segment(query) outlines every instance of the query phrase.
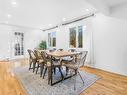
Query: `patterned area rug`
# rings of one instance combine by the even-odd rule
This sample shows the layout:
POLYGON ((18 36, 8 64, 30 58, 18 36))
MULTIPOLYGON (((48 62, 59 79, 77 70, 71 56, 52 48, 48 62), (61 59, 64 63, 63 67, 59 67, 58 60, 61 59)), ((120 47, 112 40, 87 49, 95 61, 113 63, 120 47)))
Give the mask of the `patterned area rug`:
MULTIPOLYGON (((97 81, 100 77, 96 76, 97 75, 92 74, 82 71, 80 71, 81 74, 85 83, 83 84, 82 80, 80 79, 79 75, 74 76, 71 78, 65 80, 59 83, 52 86, 48 85, 48 82, 47 75, 43 80, 40 76, 40 74, 36 74, 31 71, 33 70, 29 71, 28 68, 29 67, 21 67, 23 68, 19 67, 21 68, 15 68, 14 71, 16 76, 26 90, 28 94, 29 95, 78 95, 83 91, 89 87, 97 81), (74 89, 74 85, 75 87, 77 89, 74 89)), ((60 72, 59 74, 58 70, 54 76, 54 80, 58 80, 60 77, 60 72)), ((64 70, 62 71, 64 74, 65 76, 64 70)))

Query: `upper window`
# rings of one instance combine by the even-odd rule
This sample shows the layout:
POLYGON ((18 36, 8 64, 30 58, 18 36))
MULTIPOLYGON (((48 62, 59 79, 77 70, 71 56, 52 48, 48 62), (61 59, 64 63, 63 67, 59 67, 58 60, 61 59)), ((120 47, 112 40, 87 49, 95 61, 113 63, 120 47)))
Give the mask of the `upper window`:
POLYGON ((48 46, 51 47, 56 47, 56 32, 50 32, 52 33, 48 33, 48 46))
POLYGON ((79 26, 77 27, 73 27, 69 29, 70 33, 70 48, 82 48, 83 46, 83 26, 79 26))

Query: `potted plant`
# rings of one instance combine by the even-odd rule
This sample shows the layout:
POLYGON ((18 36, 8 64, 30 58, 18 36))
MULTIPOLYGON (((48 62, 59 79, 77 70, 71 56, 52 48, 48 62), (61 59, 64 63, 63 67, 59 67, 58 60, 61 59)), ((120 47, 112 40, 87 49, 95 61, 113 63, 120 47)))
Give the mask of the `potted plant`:
POLYGON ((43 49, 43 50, 47 48, 46 41, 43 41, 43 39, 39 45, 39 49, 43 49))

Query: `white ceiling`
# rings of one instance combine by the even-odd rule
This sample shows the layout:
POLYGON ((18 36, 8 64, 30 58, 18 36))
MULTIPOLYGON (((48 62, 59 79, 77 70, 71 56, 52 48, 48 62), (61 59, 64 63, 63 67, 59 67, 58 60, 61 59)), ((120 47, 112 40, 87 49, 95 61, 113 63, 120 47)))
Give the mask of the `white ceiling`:
POLYGON ((105 3, 110 7, 116 7, 122 4, 127 3, 127 0, 103 0, 104 4, 105 3))
MULTIPOLYGON (((45 28, 61 22, 63 18, 67 20, 70 19, 84 15, 90 12, 92 12, 96 10, 91 4, 92 4, 91 2, 93 1, 97 6, 101 5, 100 8, 102 8, 105 4, 107 7, 111 7, 119 5, 123 3, 127 2, 127 0, 87 0, 89 2, 85 2, 87 1, 85 0, 0 0, 0 23, 7 23, 17 25, 32 27, 37 28, 45 28), (88 9, 89 9, 89 11, 85 10, 88 9)), ((104 10, 106 9, 104 8, 103 8, 104 10)))
POLYGON ((77 17, 88 13, 88 11, 85 10, 88 9, 89 9, 89 13, 95 9, 89 5, 85 0, 0 0, 0 22, 5 22, 11 24, 26 26, 38 28, 44 28, 52 25, 57 24, 61 22, 63 18, 69 19, 77 17))

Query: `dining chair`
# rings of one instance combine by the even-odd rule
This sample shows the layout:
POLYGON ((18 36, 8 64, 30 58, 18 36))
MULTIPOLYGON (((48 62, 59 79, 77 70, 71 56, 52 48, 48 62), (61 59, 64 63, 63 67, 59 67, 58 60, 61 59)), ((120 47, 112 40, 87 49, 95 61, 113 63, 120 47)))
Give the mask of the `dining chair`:
MULTIPOLYGON (((62 62, 66 63, 66 65, 69 61, 70 62, 74 61, 76 57, 74 56, 67 56, 69 57, 64 57, 62 58, 62 62)), ((68 52, 76 52, 76 49, 69 49, 68 52)), ((68 70, 69 70, 67 66, 66 68, 66 76, 68 74, 68 70)))
POLYGON ((34 52, 30 49, 26 50, 28 51, 29 57, 29 70, 32 69, 33 69, 33 73, 35 70, 37 59, 34 52), (34 65, 33 66, 33 67, 30 66, 34 65))
POLYGON ((43 77, 44 78, 47 71, 48 69, 48 84, 49 84, 51 77, 50 72, 54 73, 52 72, 54 71, 51 71, 53 70, 57 68, 58 68, 61 75, 61 78, 63 78, 63 76, 61 68, 62 64, 61 66, 60 61, 56 61, 52 60, 51 57, 50 58, 48 57, 49 58, 46 57, 47 53, 45 52, 41 52, 42 55, 44 59, 45 64, 45 68, 44 72, 43 77), (52 61, 53 62, 52 66, 52 70, 51 69, 51 59, 52 61))
MULTIPOLYGON (((36 75, 40 66, 41 72, 43 72, 44 65, 44 61, 43 56, 42 56, 40 51, 38 50, 34 50, 35 56, 37 60, 36 62, 37 64, 36 75)), ((40 75, 41 77, 41 74, 40 75)))
MULTIPOLYGON (((77 62, 73 61, 66 63, 65 63, 62 65, 74 71, 76 73, 74 75, 76 75, 77 73, 80 77, 84 85, 84 81, 79 71, 80 67, 84 66, 88 52, 89 51, 83 51, 79 54, 80 58, 80 59, 77 60, 77 62)), ((71 75, 73 75, 72 72, 71 71, 71 75)))

